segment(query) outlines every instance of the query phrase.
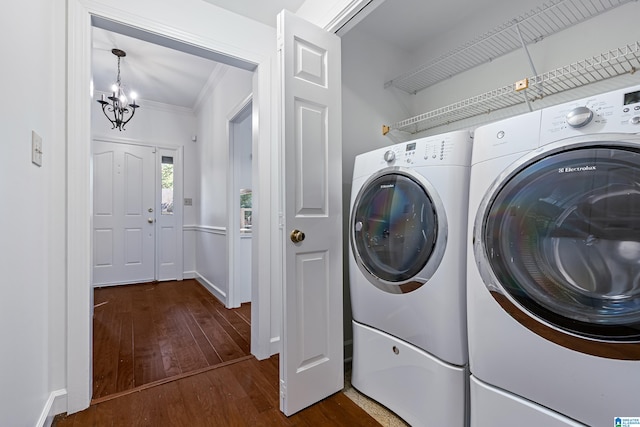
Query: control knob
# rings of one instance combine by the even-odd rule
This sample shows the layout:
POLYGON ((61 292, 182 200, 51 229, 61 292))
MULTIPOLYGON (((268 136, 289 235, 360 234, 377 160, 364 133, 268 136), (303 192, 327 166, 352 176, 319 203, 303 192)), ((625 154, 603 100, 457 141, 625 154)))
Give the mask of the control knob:
POLYGON ((592 110, 585 106, 581 106, 575 108, 566 115, 566 121, 569 126, 573 128, 580 128, 588 124, 592 120, 593 116, 592 110))
POLYGON ((390 150, 389 150, 384 153, 384 160, 388 163, 389 163, 395 160, 396 156, 394 151, 390 150))

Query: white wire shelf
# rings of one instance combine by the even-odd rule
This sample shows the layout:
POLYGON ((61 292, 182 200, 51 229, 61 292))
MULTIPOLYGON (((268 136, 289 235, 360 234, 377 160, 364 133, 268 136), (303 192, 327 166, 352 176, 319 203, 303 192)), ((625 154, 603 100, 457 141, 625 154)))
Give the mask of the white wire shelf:
POLYGON ((552 0, 521 16, 517 17, 485 34, 438 58, 391 80, 385 83, 385 88, 392 86, 411 94, 415 94, 420 91, 443 80, 504 55, 526 45, 537 42, 548 36, 617 7, 635 0, 552 0))
POLYGON ((383 126, 383 135, 392 130, 397 130, 413 134, 461 120, 501 109, 535 101, 554 94, 628 73, 635 73, 640 67, 640 40, 632 43, 548 72, 517 81, 513 84, 496 89, 393 124, 389 126, 383 126))

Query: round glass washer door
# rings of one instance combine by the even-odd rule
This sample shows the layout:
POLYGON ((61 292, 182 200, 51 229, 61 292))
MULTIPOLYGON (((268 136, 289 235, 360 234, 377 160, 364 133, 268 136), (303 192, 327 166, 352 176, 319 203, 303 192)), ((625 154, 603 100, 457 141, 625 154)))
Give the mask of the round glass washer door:
POLYGON ((611 342, 640 342, 640 145, 621 141, 599 141, 551 147, 543 153, 530 156, 498 178, 481 204, 476 220, 474 233, 475 253, 483 280, 489 289, 503 295, 529 315, 563 332, 593 340, 611 342))
POLYGON ((378 288, 387 292, 397 294, 410 292, 422 286, 434 274, 442 259, 446 247, 447 235, 447 221, 442 202, 435 189, 428 180, 406 168, 392 167, 380 171, 372 176, 364 183, 355 200, 350 219, 350 231, 352 252, 359 268, 367 279, 378 288))

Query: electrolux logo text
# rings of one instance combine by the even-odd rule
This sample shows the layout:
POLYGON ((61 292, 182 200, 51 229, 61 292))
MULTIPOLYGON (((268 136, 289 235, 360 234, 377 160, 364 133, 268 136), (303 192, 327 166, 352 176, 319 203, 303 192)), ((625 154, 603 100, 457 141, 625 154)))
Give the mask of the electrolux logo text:
POLYGON ((596 166, 590 165, 585 165, 587 166, 573 167, 563 167, 558 169, 559 174, 560 173, 568 173, 579 172, 590 171, 594 171, 596 170, 596 166))
POLYGON ((614 427, 640 427, 640 417, 617 417, 615 418, 614 419, 614 427))
POLYGON ((393 184, 381 184, 380 187, 382 189, 389 188, 393 188, 396 186, 393 184))

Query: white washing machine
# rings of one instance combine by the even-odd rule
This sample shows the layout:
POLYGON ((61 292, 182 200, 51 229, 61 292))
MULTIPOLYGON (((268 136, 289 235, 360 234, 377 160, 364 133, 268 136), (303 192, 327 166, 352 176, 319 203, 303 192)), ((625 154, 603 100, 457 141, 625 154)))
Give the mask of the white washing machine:
POLYGON ((460 131, 411 141, 359 155, 355 160, 350 219, 350 285, 353 316, 354 346, 352 381, 355 388, 391 409, 414 426, 466 425, 468 384, 466 325, 465 270, 468 181, 472 139, 468 131, 460 131))
POLYGON ((475 131, 470 181, 468 265, 467 269, 471 420, 471 427, 520 426, 597 426, 640 425, 640 183, 640 86, 587 98, 480 127, 475 131))

